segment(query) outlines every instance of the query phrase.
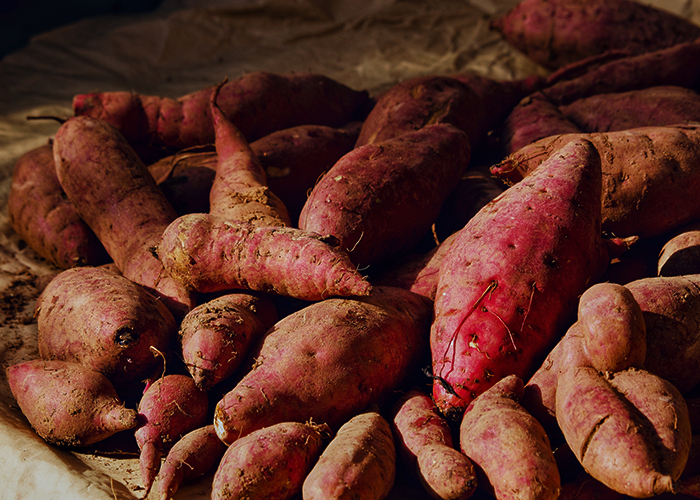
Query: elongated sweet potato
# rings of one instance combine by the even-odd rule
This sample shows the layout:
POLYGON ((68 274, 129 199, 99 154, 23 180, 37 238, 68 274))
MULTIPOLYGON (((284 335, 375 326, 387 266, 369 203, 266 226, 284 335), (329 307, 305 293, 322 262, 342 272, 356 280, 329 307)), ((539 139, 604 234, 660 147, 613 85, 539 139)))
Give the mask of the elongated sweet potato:
POLYGON ((63 123, 55 135, 53 148, 57 174, 65 193, 80 215, 93 230, 124 276, 146 287, 161 298, 176 317, 180 318, 193 306, 193 298, 182 285, 167 274, 153 251, 166 227, 178 216, 158 188, 148 170, 122 135, 104 120, 81 116, 72 118, 63 123))
POLYGON ((125 407, 108 378, 98 372, 76 363, 57 361, 34 360, 12 365, 7 369, 7 376, 10 388, 25 416, 38 435, 48 442, 60 446, 86 446, 102 440, 119 432, 135 428, 138 423, 136 411, 125 407))
POLYGON ((341 247, 347 250, 352 261, 360 267, 380 263, 410 250, 427 233, 439 214, 442 204, 458 182, 468 163, 470 155, 469 140, 465 133, 448 124, 435 124, 383 141, 356 148, 341 158, 325 175, 313 189, 300 215, 299 226, 303 230, 336 236, 341 247))
POLYGON ((518 376, 511 375, 502 379, 471 402, 467 408, 460 424, 460 448, 473 462, 479 475, 479 486, 490 492, 497 500, 524 499, 555 499, 559 496, 561 484, 559 471, 547 435, 540 423, 525 410, 519 402, 523 392, 523 382, 518 376))
POLYGON ((227 220, 207 214, 189 214, 176 219, 164 232, 156 252, 168 273, 188 288, 202 292, 213 292, 240 289, 269 292, 306 300, 318 300, 332 296, 367 295, 372 287, 352 264, 346 252, 337 246, 337 240, 291 227, 255 227, 248 223, 227 220))
POLYGON ((398 288, 376 287, 369 297, 356 299, 327 299, 310 305, 281 319, 251 352, 248 361, 253 367, 216 405, 214 421, 219 437, 228 444, 253 431, 286 420, 302 422, 312 419, 316 422, 327 423, 334 431, 350 418, 374 403, 381 403, 406 377, 424 355, 433 303, 427 298, 398 288))
POLYGON ((700 156, 700 127, 696 124, 660 127, 645 127, 608 133, 568 134, 546 138, 522 148, 491 168, 492 173, 511 182, 517 182, 534 170, 554 152, 567 143, 584 139, 589 140, 599 152, 604 178, 602 201, 602 229, 619 237, 638 236, 642 238, 650 238, 675 229, 696 219, 700 213, 699 202, 690 193, 696 192, 700 183, 700 171, 695 167, 700 156))
MULTIPOLYGON (((354 90, 326 76, 311 73, 281 74, 258 71, 245 74, 227 83, 221 88, 219 103, 223 111, 240 130, 248 141, 253 141, 274 131, 302 124, 320 124, 332 126, 341 126, 352 120, 354 113, 369 100, 368 92, 354 90)), ((175 99, 159 96, 141 95, 130 92, 107 92, 76 95, 73 100, 73 113, 102 119, 119 129, 130 142, 150 144, 175 149, 214 143, 214 131, 209 105, 215 86, 211 86, 175 99)))
POLYGON ((506 13, 491 23, 491 28, 499 32, 509 43, 539 64, 549 69, 556 69, 566 64, 614 49, 624 50, 632 54, 642 53, 671 46, 678 43, 694 40, 700 36, 700 27, 686 19, 649 5, 630 0, 523 0, 506 13))
POLYGON ((244 498, 248 500, 286 500, 301 492, 304 480, 311 470, 328 439, 330 432, 327 426, 310 423, 290 422, 282 422, 260 429, 237 440, 230 445, 224 455, 214 477, 212 488, 212 500, 231 500, 244 498))
POLYGON ((52 144, 48 143, 23 154, 15 164, 12 175, 12 182, 8 196, 7 207, 10 222, 17 233, 26 243, 40 255, 62 269, 86 265, 97 265, 106 263, 109 259, 102 245, 89 227, 78 214, 73 206, 65 197, 56 173, 52 144))
POLYGON ((166 355, 170 354, 176 337, 177 323, 170 311, 154 296, 143 287, 124 277, 115 270, 104 266, 72 268, 59 273, 47 286, 37 300, 36 313, 39 353, 42 358, 76 362, 106 375, 119 391, 134 389, 159 366, 162 370, 161 358, 154 356, 153 348, 166 355))
POLYGON ((303 482, 302 491, 304 500, 339 500, 349 498, 360 498, 370 500, 382 500, 388 495, 394 483, 396 472, 396 453, 394 441, 389 423, 379 413, 370 411, 356 415, 343 424, 322 452, 316 463, 303 482))
POLYGON ((582 141, 563 148, 530 178, 528 183, 515 185, 483 208, 460 232, 442 261, 435 302, 435 317, 431 331, 431 350, 433 358, 433 396, 439 408, 447 415, 459 416, 472 399, 509 373, 528 379, 566 329, 575 312, 579 294, 602 274, 609 259, 600 235, 600 159, 591 143, 582 141))

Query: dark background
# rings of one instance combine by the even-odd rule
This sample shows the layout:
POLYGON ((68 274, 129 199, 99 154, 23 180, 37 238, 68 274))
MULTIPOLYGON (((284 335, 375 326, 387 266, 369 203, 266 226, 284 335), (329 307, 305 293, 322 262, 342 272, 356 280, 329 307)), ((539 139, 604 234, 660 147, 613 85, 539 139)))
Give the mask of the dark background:
POLYGON ((156 9, 163 0, 0 0, 0 60, 9 53, 25 47, 29 42, 31 36, 64 25, 69 24, 84 18, 103 15, 124 15, 148 12, 156 9))

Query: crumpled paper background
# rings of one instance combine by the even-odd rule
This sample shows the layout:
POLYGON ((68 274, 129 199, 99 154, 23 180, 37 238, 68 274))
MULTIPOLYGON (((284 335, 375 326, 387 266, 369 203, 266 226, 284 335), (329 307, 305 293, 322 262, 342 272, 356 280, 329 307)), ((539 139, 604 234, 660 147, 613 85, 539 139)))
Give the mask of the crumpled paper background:
MULTIPOLYGON (((7 199, 13 166, 22 153, 46 143, 58 128, 58 121, 26 117, 69 117, 73 95, 93 91, 131 90, 136 92, 177 97, 250 71, 320 72, 356 89, 367 89, 373 95, 406 78, 421 75, 471 71, 497 79, 517 78, 544 72, 487 29, 489 20, 508 10, 518 0, 167 0, 153 13, 131 16, 90 18, 35 37, 27 47, 0 60, 0 276, 0 477, 0 499, 130 499, 143 497, 136 455, 128 450, 103 450, 96 454, 61 449, 50 446, 33 433, 10 393, 4 372, 8 365, 38 357, 33 314, 36 296, 45 282, 58 270, 44 262, 16 236, 7 220, 7 199)), ((700 0, 655 0, 649 3, 700 22, 700 0)), ((175 499, 210 498, 211 475, 178 490, 175 499)), ((428 498, 424 493, 407 491, 398 486, 389 498, 428 498)))

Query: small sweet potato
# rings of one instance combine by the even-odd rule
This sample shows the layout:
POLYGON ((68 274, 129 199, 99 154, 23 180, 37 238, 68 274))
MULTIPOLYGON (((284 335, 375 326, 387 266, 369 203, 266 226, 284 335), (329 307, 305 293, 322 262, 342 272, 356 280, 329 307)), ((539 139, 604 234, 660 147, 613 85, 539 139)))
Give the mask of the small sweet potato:
POLYGON ((561 484, 559 471, 546 433, 540 423, 525 410, 519 402, 523 392, 523 382, 518 376, 511 375, 502 379, 471 402, 465 411, 460 426, 460 446, 463 453, 474 463, 479 479, 479 486, 487 490, 498 500, 555 499, 559 496, 561 484))
POLYGON ((658 256, 657 271, 657 276, 676 276, 694 274, 700 274, 700 222, 692 222, 683 226, 670 235, 669 239, 664 244, 658 256))
POLYGON ((136 411, 125 407, 108 378, 98 372, 76 363, 57 361, 32 360, 13 365, 7 368, 7 376, 10 388, 22 412, 39 436, 49 443, 61 446, 73 446, 82 447, 95 443, 122 431, 135 428, 138 423, 136 411))
POLYGON ((108 266, 95 267, 82 267, 65 270, 52 279, 37 300, 35 316, 37 323, 39 355, 44 359, 76 362, 106 375, 119 391, 131 391, 156 369, 162 366, 160 358, 154 356, 154 349, 168 356, 176 339, 177 325, 175 318, 163 304, 143 287, 124 277, 116 270, 108 266))
POLYGON ((368 500, 382 500, 387 496, 394 483, 396 472, 396 453, 394 441, 389 423, 379 413, 370 411, 356 415, 343 424, 328 444, 303 482, 302 491, 304 500, 339 500, 349 498, 360 498, 368 500))
POLYGON ((237 499, 256 500, 286 500, 301 492, 304 480, 313 467, 329 437, 330 431, 327 426, 310 423, 290 422, 281 422, 277 424, 262 428, 238 439, 229 446, 222 459, 215 474, 212 487, 212 500, 233 500, 237 499))

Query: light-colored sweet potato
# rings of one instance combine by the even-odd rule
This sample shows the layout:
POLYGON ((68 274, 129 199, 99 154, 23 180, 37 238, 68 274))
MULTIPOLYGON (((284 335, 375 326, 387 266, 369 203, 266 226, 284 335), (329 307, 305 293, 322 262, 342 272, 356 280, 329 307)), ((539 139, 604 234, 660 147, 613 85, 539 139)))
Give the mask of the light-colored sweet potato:
POLYGON ((432 302, 424 297, 399 288, 375 287, 370 296, 356 299, 335 298, 313 303, 281 319, 251 352, 247 363, 253 367, 216 405, 214 420, 218 435, 227 444, 257 429, 286 420, 327 423, 335 431, 350 418, 374 403, 380 404, 407 376, 424 356, 432 311, 432 302))
POLYGON ((241 289, 267 292, 307 300, 319 300, 333 296, 362 296, 370 293, 371 285, 355 267, 344 250, 339 248, 334 238, 290 227, 261 226, 255 227, 248 223, 223 219, 209 214, 188 214, 177 219, 167 227, 157 248, 157 253, 167 272, 187 288, 201 292, 214 292, 241 289))
POLYGON ((514 375, 509 375, 481 394, 468 405, 460 425, 460 446, 463 453, 473 461, 479 478, 479 486, 487 490, 498 500, 555 499, 559 496, 561 484, 559 471, 546 433, 540 423, 525 410, 519 402, 523 392, 523 380, 514 375))
POLYGON ((512 187, 482 209, 460 232, 442 261, 435 301, 435 317, 431 331, 433 397, 442 412, 459 416, 472 399, 509 373, 528 379, 565 331, 575 313, 579 295, 603 273, 609 259, 600 235, 600 160, 591 143, 583 141, 562 149, 525 184, 512 187))
POLYGON ((140 385, 141 380, 151 375, 154 370, 162 367, 162 359, 155 355, 152 349, 169 356, 176 338, 177 328, 176 320, 163 303, 141 286, 126 278, 110 267, 81 267, 65 270, 52 279, 37 300, 35 316, 37 323, 39 355, 44 359, 76 362, 106 375, 119 391, 132 390, 140 385))
POLYGON ((161 298, 176 317, 181 318, 193 305, 193 298, 182 285, 167 274, 153 251, 166 227, 178 216, 158 188, 148 170, 122 135, 105 121, 83 116, 69 118, 59 127, 54 139, 54 156, 58 178, 67 196, 81 217, 95 233, 124 276, 146 287, 161 298))
MULTIPOLYGON (((275 131, 303 124, 320 124, 332 126, 341 126, 352 120, 354 112, 370 100, 367 91, 352 89, 326 76, 310 73, 280 74, 258 71, 244 74, 221 87, 219 102, 221 108, 249 142, 275 131)), ((150 144, 176 149, 214 143, 214 129, 210 111, 210 98, 216 86, 211 86, 175 99, 159 96, 141 95, 127 91, 80 94, 73 98, 73 113, 102 119, 119 129, 130 142, 150 144)))
POLYGON ((470 155, 469 140, 465 133, 449 124, 434 124, 388 139, 356 148, 341 158, 324 176, 313 189, 300 215, 299 226, 303 230, 336 236, 357 267, 381 263, 398 255, 407 252, 427 234, 439 214, 442 204, 458 182, 468 163, 470 155))
POLYGON ((98 442, 119 432, 135 428, 138 423, 136 411, 125 407, 111 383, 104 375, 76 363, 57 361, 32 360, 12 365, 6 371, 10 388, 22 412, 38 435, 49 443, 61 446, 82 447, 98 442))
POLYGON ((312 423, 290 422, 281 422, 274 425, 262 428, 233 442, 226 451, 215 474, 212 487, 212 500, 233 500, 237 499, 256 500, 286 500, 301 492, 304 480, 313 467, 330 435, 330 430, 325 426, 312 423))
POLYGON ((327 445, 303 482, 302 491, 304 500, 339 500, 349 498, 360 498, 370 500, 381 500, 386 498, 394 483, 396 472, 396 451, 391 429, 386 419, 376 412, 370 411, 356 415, 343 424, 327 445))

